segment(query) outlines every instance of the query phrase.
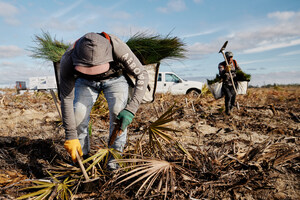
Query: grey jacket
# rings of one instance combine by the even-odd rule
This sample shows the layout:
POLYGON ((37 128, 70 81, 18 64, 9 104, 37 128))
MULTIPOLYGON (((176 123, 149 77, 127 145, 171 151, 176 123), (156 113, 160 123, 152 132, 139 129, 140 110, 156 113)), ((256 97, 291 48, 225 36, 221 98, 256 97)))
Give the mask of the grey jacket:
MULTIPOLYGON (((127 45, 117 37, 110 34, 113 50, 114 60, 122 64, 124 68, 123 71, 134 76, 136 80, 134 92, 132 96, 125 109, 135 114, 137 111, 145 93, 148 82, 148 74, 141 63, 127 45)), ((73 104, 75 87, 75 83, 76 77, 74 73, 74 68, 71 56, 74 45, 73 43, 64 54, 61 59, 60 64, 60 89, 61 105, 64 127, 65 128, 66 140, 77 139, 77 135, 75 119, 73 104)))

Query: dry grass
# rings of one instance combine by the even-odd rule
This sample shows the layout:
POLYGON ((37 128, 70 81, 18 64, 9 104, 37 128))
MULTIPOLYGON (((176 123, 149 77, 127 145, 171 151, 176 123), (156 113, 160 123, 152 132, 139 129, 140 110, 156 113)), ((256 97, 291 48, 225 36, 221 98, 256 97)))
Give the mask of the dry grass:
MULTIPOLYGON (((155 102, 149 105, 142 105, 133 122, 130 126, 128 144, 122 162, 127 166, 117 171, 112 178, 103 168, 98 185, 94 190, 89 192, 82 190, 72 191, 75 199, 87 199, 91 198, 104 199, 214 199, 298 199, 300 190, 299 185, 299 147, 300 87, 280 87, 278 88, 267 88, 249 89, 247 95, 238 96, 241 110, 234 110, 234 115, 230 117, 223 115, 224 99, 214 100, 212 94, 206 94, 196 98, 185 96, 157 95, 155 102), (141 137, 147 133, 148 127, 173 106, 176 101, 172 120, 167 123, 169 142, 162 139, 158 139, 164 150, 162 154, 158 149, 154 155, 147 146, 149 142, 148 137, 141 137), (175 145, 177 141, 187 150, 193 159, 189 159, 185 153, 178 151, 175 145), (133 155, 138 140, 142 146, 139 155, 133 155), (181 130, 176 132, 171 130, 181 130)), ((23 188, 27 182, 20 181, 27 178, 34 179, 46 178, 48 175, 45 169, 53 169, 61 163, 70 163, 70 159, 63 148, 63 130, 59 122, 55 106, 49 94, 45 93, 14 95, 14 91, 10 90, 0 96, 1 104, 0 129, 3 133, 0 138, 0 183, 2 188, 0 196, 13 199, 18 196, 19 187, 23 188)), ((96 153, 100 149, 104 149, 108 138, 108 113, 96 110, 92 116, 92 152, 96 153)), ((80 176, 78 169, 76 173, 80 176)))

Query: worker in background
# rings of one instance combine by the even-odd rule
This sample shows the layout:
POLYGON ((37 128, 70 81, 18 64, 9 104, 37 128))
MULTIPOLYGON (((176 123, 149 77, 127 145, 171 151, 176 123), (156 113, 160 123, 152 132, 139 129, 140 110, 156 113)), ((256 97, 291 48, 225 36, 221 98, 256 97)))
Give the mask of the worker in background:
POLYGON ((223 84, 222 85, 222 91, 225 97, 225 114, 230 115, 232 109, 235 105, 236 93, 234 89, 233 84, 235 85, 235 88, 237 88, 236 73, 237 70, 241 70, 239 66, 236 61, 236 60, 233 59, 233 54, 230 50, 224 53, 227 60, 228 64, 227 66, 226 61, 219 63, 218 67, 219 71, 219 75, 221 76, 223 84), (232 80, 230 74, 230 72, 232 76, 232 80))

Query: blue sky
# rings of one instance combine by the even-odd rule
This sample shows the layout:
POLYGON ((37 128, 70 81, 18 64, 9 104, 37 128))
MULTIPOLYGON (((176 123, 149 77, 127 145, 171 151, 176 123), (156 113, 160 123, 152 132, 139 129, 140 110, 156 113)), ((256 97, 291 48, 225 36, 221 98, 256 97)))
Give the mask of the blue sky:
POLYGON ((224 60, 218 52, 224 42, 228 40, 227 50, 232 51, 241 68, 247 73, 252 75, 251 85, 300 83, 300 0, 294 0, 165 0, 117 0, 113 1, 83 0, 14 0, 6 1, 0 0, 0 85, 14 85, 16 81, 28 81, 28 77, 54 75, 52 62, 30 58, 28 48, 36 46, 33 41, 34 35, 41 35, 42 30, 47 31, 58 40, 62 40, 67 43, 72 42, 87 32, 105 32, 115 34, 126 42, 128 38, 138 32, 146 32, 154 34, 177 36, 182 39, 186 45, 188 58, 180 61, 164 60, 161 65, 160 71, 172 71, 186 79, 203 81, 216 75, 218 63, 224 60))

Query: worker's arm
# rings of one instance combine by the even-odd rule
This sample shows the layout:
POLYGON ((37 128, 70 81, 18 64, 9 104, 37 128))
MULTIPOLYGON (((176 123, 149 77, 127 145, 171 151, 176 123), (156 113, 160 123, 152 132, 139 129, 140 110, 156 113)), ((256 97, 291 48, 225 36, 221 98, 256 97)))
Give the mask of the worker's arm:
POLYGON ((121 63, 125 68, 126 73, 133 75, 136 80, 137 81, 133 84, 135 85, 134 92, 131 99, 130 100, 125 108, 126 110, 131 112, 134 115, 138 109, 140 104, 141 103, 147 88, 148 80, 148 74, 144 67, 135 55, 128 46, 128 45, 121 40, 117 37, 113 35, 110 35, 113 46, 113 49, 114 55, 117 61, 121 63))
POLYGON ((74 111, 73 103, 74 99, 75 84, 75 80, 73 68, 73 63, 71 58, 72 46, 71 46, 62 57, 60 64, 60 88, 61 106, 63 122, 64 127, 65 131, 65 138, 66 140, 64 144, 65 148, 71 156, 73 161, 76 162, 76 150, 79 154, 81 157, 83 154, 79 141, 77 137, 76 125, 74 111))

